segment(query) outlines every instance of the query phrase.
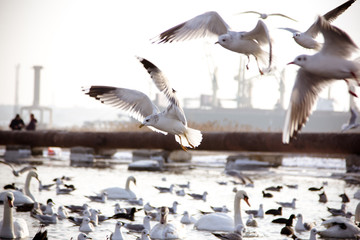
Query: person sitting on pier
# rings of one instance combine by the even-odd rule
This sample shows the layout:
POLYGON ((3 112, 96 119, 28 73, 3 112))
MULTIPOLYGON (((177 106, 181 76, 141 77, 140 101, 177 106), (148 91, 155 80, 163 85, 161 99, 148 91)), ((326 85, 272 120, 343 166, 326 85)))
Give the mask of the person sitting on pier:
POLYGON ((34 130, 36 129, 37 119, 33 116, 35 115, 31 113, 30 116, 30 121, 28 125, 26 126, 26 130, 34 130))
POLYGON ((15 118, 13 119, 12 120, 9 126, 12 130, 20 130, 25 126, 24 122, 21 118, 19 114, 16 114, 15 118))

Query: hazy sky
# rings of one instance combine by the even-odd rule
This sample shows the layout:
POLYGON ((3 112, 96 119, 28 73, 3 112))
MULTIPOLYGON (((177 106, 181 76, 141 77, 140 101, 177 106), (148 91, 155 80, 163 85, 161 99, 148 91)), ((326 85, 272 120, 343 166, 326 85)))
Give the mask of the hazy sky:
MULTIPOLYGON (((274 45, 273 51, 276 65, 279 70, 286 68, 287 103, 297 67, 285 65, 298 55, 304 53, 313 53, 300 47, 292 40, 292 34, 276 28, 283 27, 292 27, 304 31, 310 26, 319 14, 323 14, 346 1, 343 0, 313 0, 291 1, 287 0, 217 1, 183 0, 179 1, 161 0, 135 0, 129 1, 111 0, 0 0, 0 104, 13 104, 15 99, 15 65, 20 64, 20 72, 19 101, 21 105, 31 105, 33 100, 33 65, 42 65, 40 103, 44 106, 70 107, 74 106, 99 107, 99 103, 82 94, 81 86, 106 85, 138 89, 152 96, 157 92, 146 72, 134 56, 144 57, 156 64, 168 77, 172 85, 177 90, 179 99, 187 97, 197 97, 201 94, 211 94, 211 82, 209 74, 209 66, 218 65, 219 79, 219 98, 235 98, 237 86, 234 77, 238 71, 240 55, 229 51, 213 43, 217 40, 213 38, 164 45, 152 44, 150 39, 167 29, 206 11, 216 10, 234 30, 250 30, 255 26, 258 19, 256 15, 248 14, 234 15, 239 12, 253 10, 269 13, 279 12, 297 19, 297 23, 283 18, 273 17, 266 20, 274 45)), ((271 108, 275 103, 278 96, 276 79, 267 78, 254 79, 254 107, 271 108)), ((356 43, 360 44, 360 3, 356 2, 333 23, 347 32, 356 43)), ((344 82, 339 82, 332 92, 338 109, 346 109, 349 96, 344 82)), ((248 77, 257 74, 255 62, 252 57, 250 67, 253 71, 246 72, 248 77)))

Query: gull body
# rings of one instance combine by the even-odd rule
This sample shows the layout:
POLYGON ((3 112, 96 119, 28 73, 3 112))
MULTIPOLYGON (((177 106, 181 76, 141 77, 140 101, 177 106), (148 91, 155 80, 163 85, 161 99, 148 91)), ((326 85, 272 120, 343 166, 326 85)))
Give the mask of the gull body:
POLYGON ((35 217, 41 222, 39 223, 46 224, 55 224, 57 223, 57 219, 58 215, 57 213, 53 213, 51 216, 47 215, 35 215, 35 217))
POLYGON ((293 198, 292 202, 275 202, 278 204, 282 206, 282 207, 286 207, 295 209, 296 205, 296 198, 293 198))
POLYGON ((295 225, 295 231, 298 232, 309 231, 314 227, 314 223, 311 223, 303 222, 303 217, 301 213, 300 213, 295 217, 297 217, 297 221, 295 225))
POLYGON ((225 240, 242 240, 242 234, 244 229, 243 225, 239 224, 240 225, 237 225, 234 232, 226 233, 211 233, 215 236, 220 239, 225 240))
POLYGON ((88 233, 94 231, 94 225, 91 223, 90 218, 86 217, 84 217, 80 226, 79 229, 80 232, 88 233))
POLYGON ((119 221, 115 224, 115 229, 113 233, 111 233, 110 238, 110 240, 123 240, 124 238, 122 233, 122 229, 121 229, 123 224, 119 221))
POLYGON ((180 220, 181 223, 184 224, 192 224, 196 222, 196 219, 193 217, 189 215, 188 211, 184 211, 182 218, 180 220))

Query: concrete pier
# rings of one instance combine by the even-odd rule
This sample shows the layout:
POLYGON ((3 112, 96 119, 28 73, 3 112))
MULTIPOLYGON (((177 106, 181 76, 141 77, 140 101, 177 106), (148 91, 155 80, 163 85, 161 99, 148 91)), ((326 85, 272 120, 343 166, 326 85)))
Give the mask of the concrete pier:
MULTIPOLYGON (((360 166, 360 133, 301 133, 289 144, 283 144, 281 140, 281 133, 259 132, 204 132, 202 143, 196 150, 265 153, 313 154, 331 157, 335 155, 339 156, 348 157, 349 161, 348 166, 356 167, 360 166)), ((161 149, 169 151, 177 150, 181 150, 180 146, 175 140, 173 135, 165 135, 149 131, 135 132, 79 132, 57 131, 0 131, 0 145, 24 145, 32 147, 42 147, 55 146, 65 148, 70 148, 76 146, 89 147, 95 149, 161 149)), ((276 163, 279 159, 270 159, 276 163)))
MULTIPOLYGON (((204 132, 202 144, 195 150, 222 151, 272 152, 289 153, 322 154, 351 154, 360 155, 360 133, 301 133, 289 144, 283 144, 281 140, 281 133, 259 132, 204 132)), ((68 148, 79 146, 97 148, 132 149, 150 149, 181 150, 180 146, 175 140, 173 135, 164 135, 159 133, 143 131, 144 132, 79 132, 57 131, 0 131, 0 145, 25 145, 33 147, 43 147, 54 146, 68 148)))

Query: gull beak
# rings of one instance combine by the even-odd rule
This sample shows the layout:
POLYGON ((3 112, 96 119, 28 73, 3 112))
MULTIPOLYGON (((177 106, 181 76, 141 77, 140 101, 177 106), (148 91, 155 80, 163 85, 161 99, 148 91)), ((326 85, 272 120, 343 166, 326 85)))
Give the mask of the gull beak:
POLYGON ((294 62, 290 62, 286 65, 295 64, 294 62))
POLYGON ((250 208, 251 206, 248 200, 248 196, 247 198, 245 195, 244 200, 248 205, 250 208))
POLYGON ((218 40, 216 43, 215 41, 215 44, 219 44, 218 40))
POLYGON ((142 124, 138 127, 141 128, 146 125, 142 124))

